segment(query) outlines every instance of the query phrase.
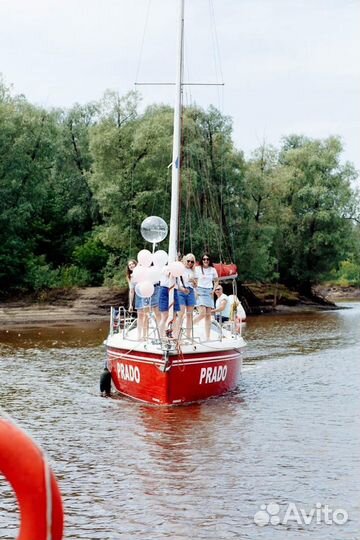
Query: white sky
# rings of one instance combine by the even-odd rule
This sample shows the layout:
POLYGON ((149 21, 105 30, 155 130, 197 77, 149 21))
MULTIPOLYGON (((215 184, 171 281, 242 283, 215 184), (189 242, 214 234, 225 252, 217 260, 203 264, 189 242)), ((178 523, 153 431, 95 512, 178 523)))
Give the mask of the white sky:
MULTIPOLYGON (((234 143, 248 155, 264 142, 279 146, 281 137, 294 133, 320 138, 335 134, 341 136, 345 147, 343 159, 350 160, 360 171, 360 0, 192 0, 187 2, 185 15, 186 35, 186 80, 194 82, 226 82, 223 90, 213 87, 191 87, 191 98, 205 108, 210 102, 234 119, 234 143), (218 47, 214 47, 214 29, 210 15, 213 8, 218 47), (219 52, 221 71, 217 70, 214 58, 219 52)), ((123 95, 134 87, 134 81, 174 81, 177 32, 176 27, 178 0, 34 0, 0 0, 0 69, 7 84, 13 84, 15 93, 23 93, 30 102, 47 106, 71 107, 75 102, 82 103, 100 99, 106 89, 116 89, 123 95)), ((140 87, 144 104, 159 102, 173 103, 173 87, 140 87)))

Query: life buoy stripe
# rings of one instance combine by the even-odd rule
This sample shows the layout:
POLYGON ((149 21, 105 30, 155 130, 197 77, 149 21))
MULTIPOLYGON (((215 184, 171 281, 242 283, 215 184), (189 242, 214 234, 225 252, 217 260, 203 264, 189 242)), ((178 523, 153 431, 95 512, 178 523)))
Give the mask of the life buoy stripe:
POLYGON ((27 434, 11 422, 0 418, 0 471, 8 481, 14 490, 18 501, 20 513, 20 528, 17 540, 61 540, 63 536, 63 510, 61 496, 55 477, 51 470, 43 453, 27 434))

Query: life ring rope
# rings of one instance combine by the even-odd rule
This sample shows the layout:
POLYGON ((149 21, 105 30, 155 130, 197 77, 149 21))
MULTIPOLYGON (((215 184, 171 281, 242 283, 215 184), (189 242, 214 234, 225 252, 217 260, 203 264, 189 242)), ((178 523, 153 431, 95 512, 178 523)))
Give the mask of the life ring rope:
POLYGON ((18 426, 12 417, 0 407, 0 473, 4 475, 14 490, 17 498, 20 512, 20 532, 17 540, 27 540, 32 537, 38 540, 61 540, 63 536, 63 510, 61 496, 56 480, 44 452, 22 428, 18 426))

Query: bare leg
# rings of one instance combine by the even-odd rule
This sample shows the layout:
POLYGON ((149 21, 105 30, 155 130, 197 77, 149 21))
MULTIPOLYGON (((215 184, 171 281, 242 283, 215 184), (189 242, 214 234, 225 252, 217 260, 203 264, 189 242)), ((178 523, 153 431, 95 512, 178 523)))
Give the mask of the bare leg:
POLYGON ((210 338, 211 320, 211 308, 206 307, 205 322, 205 332, 206 340, 209 340, 210 338))
POLYGON ((192 330, 192 323, 193 309, 195 309, 191 306, 187 306, 186 309, 186 332, 187 338, 191 338, 192 330))
POLYGON ((161 319, 161 314, 159 310, 158 306, 157 306, 153 308, 153 312, 158 326, 160 325, 161 319))
POLYGON ((180 312, 179 312, 175 314, 175 319, 173 323, 173 335, 175 339, 179 339, 180 337, 182 325, 181 326, 182 320, 180 317, 180 312))
POLYGON ((141 340, 143 335, 144 317, 144 313, 142 309, 139 309, 137 313, 137 328, 138 340, 141 340))
POLYGON ((168 311, 164 311, 166 312, 159 312, 160 314, 160 320, 159 327, 160 337, 163 338, 166 336, 166 327, 168 316, 168 311))
POLYGON ((204 306, 199 306, 199 315, 198 315, 194 318, 193 322, 194 326, 196 324, 204 318, 206 314, 206 307, 204 306))
POLYGON ((148 330, 149 312, 148 308, 146 308, 138 310, 138 320, 137 324, 138 334, 138 340, 140 340, 147 339, 148 335, 148 330))
POLYGON ((185 314, 185 310, 186 306, 184 305, 180 305, 181 309, 177 316, 177 325, 180 333, 182 327, 183 319, 185 314))
POLYGON ((143 331, 143 337, 145 341, 148 337, 149 323, 149 312, 150 314, 149 308, 146 308, 142 311, 144 311, 143 331))

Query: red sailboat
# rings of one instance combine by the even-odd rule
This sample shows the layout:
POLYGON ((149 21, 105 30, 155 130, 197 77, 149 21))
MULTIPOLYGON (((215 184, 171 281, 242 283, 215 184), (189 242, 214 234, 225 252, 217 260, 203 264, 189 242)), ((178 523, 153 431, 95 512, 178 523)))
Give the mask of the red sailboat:
MULTIPOLYGON (((105 342, 107 357, 107 367, 114 385, 120 393, 140 401, 158 405, 175 405, 193 402, 224 394, 237 386, 242 360, 242 351, 245 346, 245 342, 241 334, 241 322, 236 316, 236 308, 232 318, 226 323, 220 324, 214 320, 211 324, 210 336, 206 336, 203 323, 193 324, 191 336, 183 337, 182 333, 175 339, 169 330, 166 338, 161 336, 155 317, 150 313, 148 332, 146 340, 138 340, 137 319, 132 319, 123 307, 111 310, 110 332, 105 342)), ((171 207, 168 266, 176 264, 177 258, 180 164, 181 117, 182 97, 184 0, 180 0, 179 19, 179 44, 176 83, 176 95, 174 112, 173 155, 172 164, 171 207)), ((216 265, 220 280, 231 280, 235 299, 237 270, 235 265, 222 265, 216 265)), ((146 240, 158 242, 167 235, 167 224, 157 217, 149 236, 143 235, 146 240)), ((173 322, 173 287, 169 288, 169 320, 173 322)), ((175 284, 176 272, 172 277, 175 284)))

